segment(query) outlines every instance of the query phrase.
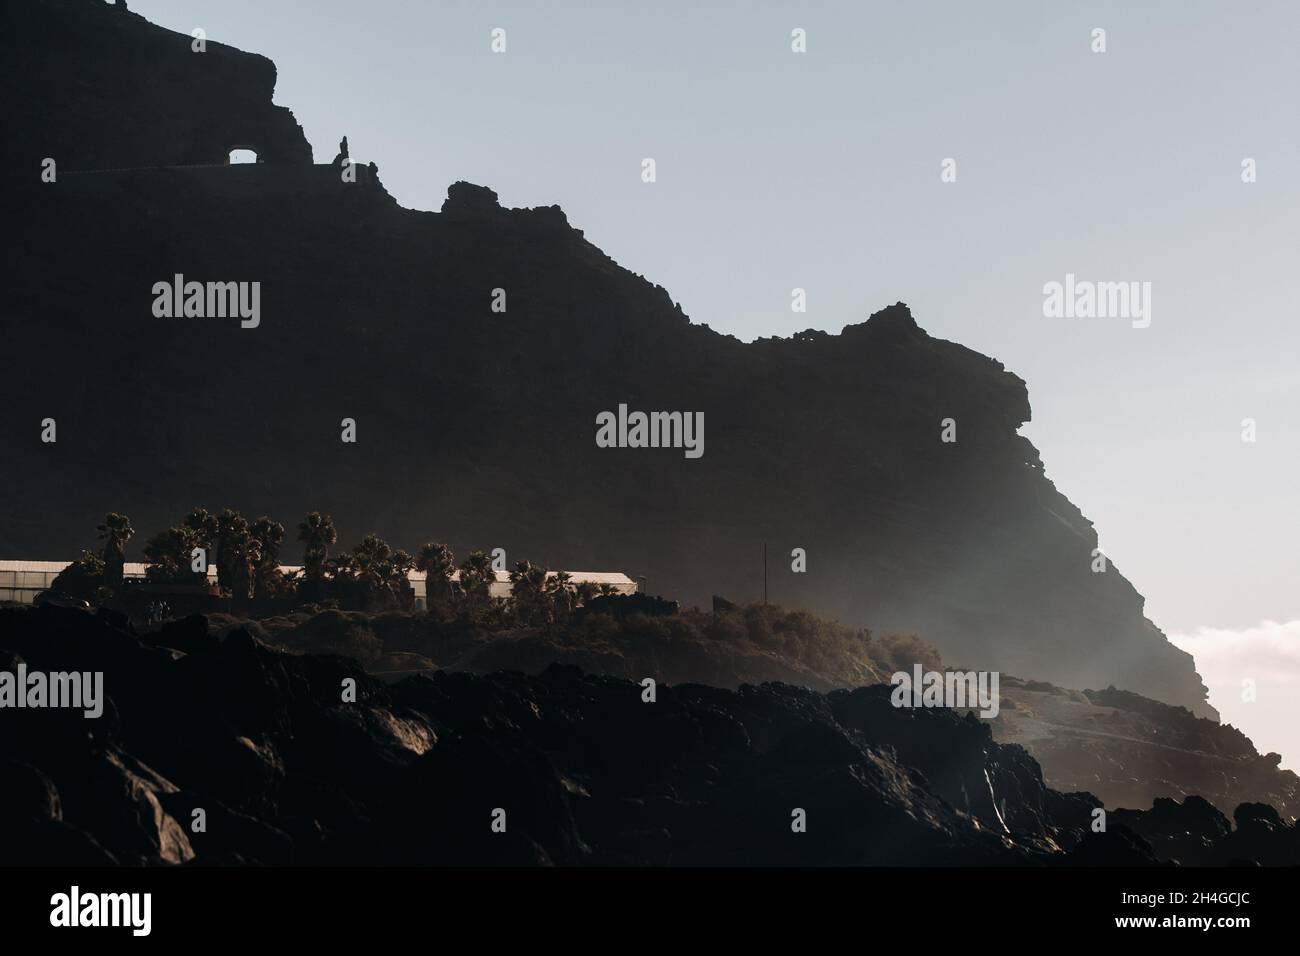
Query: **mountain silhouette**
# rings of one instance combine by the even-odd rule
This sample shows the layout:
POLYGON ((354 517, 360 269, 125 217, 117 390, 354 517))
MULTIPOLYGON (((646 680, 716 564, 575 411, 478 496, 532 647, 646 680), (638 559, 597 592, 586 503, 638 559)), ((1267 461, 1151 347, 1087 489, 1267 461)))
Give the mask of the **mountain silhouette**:
POLYGON ((290 111, 272 104, 276 67, 267 59, 212 42, 194 54, 191 39, 94 0, 27 0, 0 13, 1 119, 11 138, 1 196, 13 234, 4 285, 5 416, 0 426, 11 506, 0 515, 0 553, 7 557, 74 558, 106 511, 123 511, 151 534, 198 504, 296 521, 310 509, 333 514, 343 541, 373 531, 408 549, 431 538, 560 567, 617 569, 645 578, 648 590, 692 604, 763 597, 765 548, 770 599, 877 630, 920 633, 957 666, 1007 670, 1075 688, 1116 686, 1214 717, 1190 656, 1172 646, 1143 613, 1144 599, 1112 564, 1096 572, 1094 526, 1047 478, 1036 448, 1017 430, 1031 418, 1026 383, 993 359, 928 335, 901 301, 834 335, 817 331, 746 343, 691 321, 663 288, 612 261, 556 208, 506 209, 488 187, 455 182, 438 213, 401 208, 370 168, 348 181, 340 165, 312 163, 312 151, 290 111), (704 413, 704 455, 690 459, 678 448, 600 448, 595 441, 598 414, 628 409, 704 413), (185 281, 260 283, 260 320, 156 317, 154 286, 185 281), (260 164, 224 166, 228 150, 254 148, 260 164), (357 442, 340 441, 342 420, 355 421, 357 442), (57 422, 57 442, 41 441, 43 420, 57 422), (807 571, 791 571, 793 549, 805 550, 807 571), (955 422, 956 442, 940 441, 945 418, 955 422), (41 181, 46 158, 56 161, 57 179, 41 181))

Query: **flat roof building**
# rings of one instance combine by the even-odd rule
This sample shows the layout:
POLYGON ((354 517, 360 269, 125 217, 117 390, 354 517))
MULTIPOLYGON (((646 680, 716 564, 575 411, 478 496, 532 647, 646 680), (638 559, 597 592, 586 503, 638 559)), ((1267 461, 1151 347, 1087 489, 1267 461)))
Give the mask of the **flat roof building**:
MULTIPOLYGON (((70 561, 0 560, 0 601, 10 601, 30 605, 40 592, 49 588, 59 573, 69 566, 70 561)), ((619 594, 632 594, 637 592, 636 582, 621 572, 570 571, 572 584, 588 583, 596 586, 609 585, 619 594)), ((496 598, 510 597, 511 589, 508 571, 496 571, 494 581, 489 584, 489 596, 496 598)), ((418 606, 424 606, 426 599, 426 573, 412 570, 407 576, 415 595, 418 606)), ((128 562, 124 566, 124 580, 145 580, 147 564, 128 562)), ((279 565, 280 572, 288 575, 302 571, 302 566, 279 565)), ((210 566, 207 575, 209 583, 215 586, 217 582, 216 568, 210 566)), ((459 581, 459 570, 451 575, 452 581, 459 581)), ((548 572, 548 578, 558 572, 548 572)))

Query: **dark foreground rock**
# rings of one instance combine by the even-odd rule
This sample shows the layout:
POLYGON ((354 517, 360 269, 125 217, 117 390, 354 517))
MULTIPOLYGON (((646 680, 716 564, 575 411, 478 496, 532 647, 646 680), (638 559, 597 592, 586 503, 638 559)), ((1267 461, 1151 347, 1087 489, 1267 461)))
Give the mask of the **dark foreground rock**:
MULTIPOLYGON (((505 672, 485 676, 440 672, 384 685, 347 658, 280 653, 238 627, 207 643, 180 629, 192 653, 144 642, 114 619, 73 608, 0 610, 0 670, 102 671, 108 699, 97 721, 71 710, 0 709, 0 763, 5 769, 2 862, 160 864, 241 863, 819 865, 1158 863, 1160 830, 1140 813, 1102 836, 1089 833, 1097 800, 1087 793, 1063 794, 1045 787, 1038 765, 1021 747, 995 744, 985 723, 944 710, 903 711, 890 706, 886 685, 824 694, 779 683, 725 690, 696 685, 658 686, 652 703, 639 683, 555 666, 536 676, 505 672), (344 702, 344 688, 355 685, 356 702, 344 702)), ((1214 862, 1225 853, 1266 862, 1294 861, 1295 830, 1264 807, 1243 807, 1233 832, 1210 813, 1196 817, 1210 839, 1198 862, 1214 862)))
MULTIPOLYGON (((447 613, 299 612, 249 623, 222 615, 193 618, 167 625, 167 646, 183 649, 240 625, 265 642, 296 653, 339 654, 360 660, 371 673, 393 680, 420 670, 441 669, 483 674, 510 669, 538 675, 553 663, 571 664, 586 672, 635 680, 652 673, 663 684, 699 683, 733 689, 745 684, 789 683, 825 692, 884 683, 897 671, 945 669, 937 649, 913 635, 874 634, 773 605, 722 606, 712 615, 689 610, 666 614, 610 614, 584 609, 574 620, 547 627, 475 624, 447 613)), ((1002 673, 999 717, 988 722, 997 743, 1022 745, 1042 767, 1044 780, 1053 790, 1091 792, 1108 807, 1146 808, 1157 798, 1203 797, 1228 816, 1242 802, 1273 805, 1284 820, 1300 815, 1300 776, 1279 766, 1279 754, 1260 754, 1241 730, 1123 690, 1073 690, 1002 673)))

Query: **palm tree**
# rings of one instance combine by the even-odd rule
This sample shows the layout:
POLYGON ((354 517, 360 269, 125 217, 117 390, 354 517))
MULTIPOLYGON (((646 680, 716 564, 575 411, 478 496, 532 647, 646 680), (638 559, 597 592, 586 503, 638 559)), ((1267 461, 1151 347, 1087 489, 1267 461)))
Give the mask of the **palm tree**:
POLYGON ((416 560, 402 549, 393 549, 378 535, 370 533, 350 550, 339 555, 329 563, 333 571, 334 582, 344 585, 344 594, 351 594, 351 599, 370 607, 378 600, 382 604, 387 603, 386 598, 392 598, 400 607, 409 607, 414 598, 409 584, 408 575, 416 560))
POLYGON ((158 533, 145 545, 143 553, 147 563, 146 576, 150 582, 173 584, 202 584, 204 576, 198 576, 192 569, 192 553, 197 543, 195 532, 186 526, 171 528, 158 533))
POLYGON ((414 597, 408 576, 416 560, 408 553, 401 549, 395 549, 383 567, 382 572, 386 586, 401 607, 406 608, 410 607, 414 597))
POLYGON ((195 539, 194 546, 202 548, 210 552, 219 532, 219 519, 202 508, 195 508, 183 519, 183 527, 191 531, 195 539))
POLYGON ((596 586, 591 581, 582 581, 575 585, 574 590, 574 602, 576 606, 584 606, 598 594, 596 586))
POLYGON ((460 566, 460 586, 465 599, 472 604, 486 603, 490 594, 490 584, 495 581, 495 574, 492 568, 492 560, 483 550, 476 550, 470 554, 460 566))
MULTIPOLYGON (((344 551, 329 558, 319 572, 315 580, 323 580, 326 572, 334 582, 356 579, 358 570, 353 554, 349 551, 344 551)), ((313 580, 311 570, 306 570, 305 575, 309 580, 313 580)))
POLYGON ((572 576, 566 571, 561 570, 555 572, 547 579, 546 588, 554 607, 563 613, 571 613, 574 607, 575 587, 572 582, 572 576))
POLYGON ((534 604, 532 591, 534 586, 531 580, 533 567, 530 562, 524 560, 516 563, 513 569, 508 572, 510 584, 510 595, 508 604, 522 623, 528 624, 532 617, 534 604))
POLYGON ((434 600, 447 601, 451 598, 450 576, 454 568, 454 556, 450 548, 444 544, 429 542, 422 546, 414 564, 416 569, 426 574, 426 606, 431 608, 434 600))
POLYGON ((307 579, 323 577, 329 557, 330 549, 337 541, 337 533, 331 517, 327 515, 323 516, 318 512, 311 512, 298 527, 298 540, 304 544, 304 565, 307 579))
POLYGON ((553 594, 551 581, 545 568, 535 565, 528 561, 519 561, 510 573, 512 604, 523 623, 536 623, 550 619, 551 603, 553 594))
POLYGON ((284 526, 264 515, 257 518, 251 526, 250 535, 257 544, 258 556, 254 571, 254 591, 260 596, 270 596, 280 591, 282 582, 278 566, 279 550, 286 534, 284 526))
POLYGON ((216 562, 219 585, 234 597, 246 600, 252 596, 254 569, 260 560, 260 544, 250 533, 248 521, 236 511, 226 508, 218 518, 218 529, 216 562))
POLYGON ((390 546, 377 535, 372 533, 365 536, 351 551, 351 570, 354 575, 371 586, 377 588, 386 585, 392 574, 391 562, 393 554, 390 546))
POLYGON ((123 579, 126 543, 135 533, 128 517, 118 513, 108 513, 103 523, 96 527, 100 537, 105 541, 103 553, 104 569, 104 585, 115 589, 121 586, 123 579))

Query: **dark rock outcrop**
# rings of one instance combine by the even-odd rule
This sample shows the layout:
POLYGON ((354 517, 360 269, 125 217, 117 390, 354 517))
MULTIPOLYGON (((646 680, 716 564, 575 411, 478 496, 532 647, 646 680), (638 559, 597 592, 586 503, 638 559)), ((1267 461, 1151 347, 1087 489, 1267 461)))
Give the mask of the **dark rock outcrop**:
POLYGON ((224 163, 231 148, 253 148, 263 163, 311 165, 312 149, 290 110, 271 104, 276 81, 276 65, 264 56, 246 53, 207 37, 205 52, 194 52, 192 36, 167 30, 101 0, 7 1, 0 9, 0 84, 11 93, 0 100, 0 124, 5 130, 6 146, 0 166, 38 177, 42 160, 53 157, 62 171, 224 163), (33 95, 16 95, 19 88, 33 95))
MULTIPOLYGON (((937 650, 915 637, 871 634, 770 605, 724 608, 715 601, 716 614, 666 609, 662 602, 639 596, 594 599, 569 621, 552 627, 485 626, 445 614, 302 613, 242 624, 268 643, 298 653, 335 653, 353 657, 386 680, 437 667, 482 674, 504 669, 539 674, 554 662, 577 666, 588 672, 636 680, 650 674, 667 683, 701 683, 733 689, 745 683, 784 682, 825 692, 887 682, 898 671, 945 669, 937 650), (623 604, 639 613, 625 616, 623 604)), ((1193 715, 1187 710, 1118 690, 1079 691, 1002 674, 999 716, 986 723, 998 743, 1022 745, 1042 767, 1043 781, 1055 790, 1091 792, 1108 807, 1142 808, 1157 798, 1203 797, 1226 815, 1243 802, 1272 805, 1288 820, 1300 815, 1300 776, 1278 767, 1278 754, 1261 754, 1237 728, 1193 715)), ((195 617, 145 635, 146 640, 179 648, 204 621, 195 617)), ((209 623, 215 634, 234 626, 219 616, 209 623)))
POLYGON ((1234 825, 1219 811, 1202 798, 1192 796, 1180 803, 1171 799, 1157 799, 1149 811, 1119 810, 1109 818, 1117 825, 1140 835, 1159 858, 1187 865, 1268 865, 1296 866, 1300 861, 1300 824, 1284 822, 1273 807, 1255 803, 1241 804, 1234 812, 1234 825))
POLYGON ((658 686, 656 700, 646 703, 640 684, 556 665, 535 676, 435 672, 384 686, 347 659, 276 652, 237 627, 188 654, 148 645, 103 615, 53 607, 0 610, 0 669, 102 670, 109 700, 99 721, 69 710, 0 710, 0 764, 6 771, 0 862, 87 863, 756 864, 1015 865, 1300 862, 1295 828, 1268 806, 1250 803, 1237 809, 1235 829, 1206 801, 1159 802, 1149 811, 1113 811, 1105 833, 1091 832, 1099 801, 1088 793, 1063 794, 1045 786, 1038 765, 1021 747, 997 744, 985 723, 944 709, 896 710, 884 685, 821 694, 779 682, 727 690, 698 685, 658 686), (355 685, 355 703, 341 692, 355 685))
POLYGON ((945 711, 895 712, 879 687, 824 695, 782 684, 743 687, 737 692, 692 685, 660 686, 656 702, 645 703, 639 684, 556 666, 537 676, 435 673, 384 687, 346 659, 290 655, 267 648, 240 629, 188 655, 162 652, 89 612, 49 607, 0 611, 0 644, 7 668, 21 658, 37 669, 101 669, 111 701, 100 721, 57 710, 0 710, 0 759, 8 769, 1 857, 27 860, 37 847, 47 863, 100 861, 171 863, 764 863, 1046 863, 1080 841, 1095 799, 1049 791, 1025 751, 992 743, 987 728, 945 711), (357 703, 342 701, 343 681, 356 681, 357 703), (504 834, 490 826, 498 808, 506 813, 504 834), (806 813, 807 832, 792 829, 797 809, 806 813))

